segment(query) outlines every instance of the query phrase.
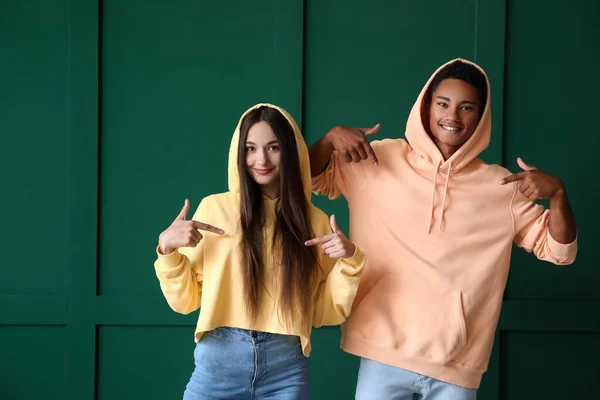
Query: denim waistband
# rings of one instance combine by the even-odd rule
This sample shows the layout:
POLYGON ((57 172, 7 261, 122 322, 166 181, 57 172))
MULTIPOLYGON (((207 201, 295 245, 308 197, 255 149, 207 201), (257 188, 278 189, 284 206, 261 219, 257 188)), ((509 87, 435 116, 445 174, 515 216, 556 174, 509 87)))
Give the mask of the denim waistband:
POLYGON ((219 327, 215 329, 204 333, 206 334, 220 339, 251 342, 263 342, 280 339, 295 340, 299 341, 299 337, 290 335, 285 335, 246 329, 230 327, 219 327))

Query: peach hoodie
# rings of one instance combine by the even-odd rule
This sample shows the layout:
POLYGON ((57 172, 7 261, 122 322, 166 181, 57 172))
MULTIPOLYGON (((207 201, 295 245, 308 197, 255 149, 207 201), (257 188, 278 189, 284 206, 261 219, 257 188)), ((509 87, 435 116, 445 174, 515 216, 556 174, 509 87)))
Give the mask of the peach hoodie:
POLYGON ((427 87, 442 65, 432 76, 422 90, 410 113, 406 128, 406 139, 387 139, 370 143, 379 159, 379 167, 370 162, 346 163, 334 152, 327 169, 313 180, 313 191, 335 198, 343 194, 349 204, 351 237, 369 256, 353 307, 353 314, 343 325, 342 348, 347 352, 468 388, 478 388, 483 374, 487 368, 508 275, 513 240, 519 246, 541 259, 560 265, 574 262, 578 243, 560 244, 550 236, 548 228, 549 211, 525 198, 517 189, 517 183, 500 185, 498 181, 511 174, 504 167, 485 163, 477 157, 489 144, 491 131, 490 92, 489 79, 487 102, 482 118, 472 137, 446 161, 423 127, 420 110, 427 87))

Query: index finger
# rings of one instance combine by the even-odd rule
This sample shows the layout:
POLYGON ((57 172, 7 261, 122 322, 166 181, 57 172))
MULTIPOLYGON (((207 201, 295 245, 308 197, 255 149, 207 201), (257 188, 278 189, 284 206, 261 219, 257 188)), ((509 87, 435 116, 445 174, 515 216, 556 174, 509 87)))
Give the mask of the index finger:
POLYGON ((335 234, 331 234, 327 235, 316 238, 311 239, 305 242, 306 247, 307 246, 311 246, 320 243, 328 242, 329 241, 336 236, 338 236, 335 234))
POLYGON ((512 182, 518 181, 524 179, 527 173, 528 172, 520 172, 506 177, 500 181, 500 184, 506 184, 512 182))
POLYGON ((197 221, 193 221, 192 224, 196 230, 197 229, 198 229, 211 232, 222 235, 225 232, 221 229, 208 224, 197 221))
POLYGON ((364 148, 368 155, 372 160, 374 165, 378 166, 378 160, 376 155, 374 151, 369 142, 367 142, 364 144, 364 148))

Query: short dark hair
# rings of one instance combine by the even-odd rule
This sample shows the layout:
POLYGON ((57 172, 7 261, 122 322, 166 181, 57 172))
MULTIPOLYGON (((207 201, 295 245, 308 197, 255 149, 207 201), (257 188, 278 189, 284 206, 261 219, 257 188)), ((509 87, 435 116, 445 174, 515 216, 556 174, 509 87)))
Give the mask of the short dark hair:
POLYGON ((470 84, 476 88, 481 105, 480 110, 480 117, 485 107, 487 100, 487 80, 485 76, 478 68, 471 64, 459 60, 457 60, 447 65, 438 72, 431 82, 427 97, 427 102, 430 103, 432 95, 443 80, 450 79, 456 79, 464 81, 470 84))

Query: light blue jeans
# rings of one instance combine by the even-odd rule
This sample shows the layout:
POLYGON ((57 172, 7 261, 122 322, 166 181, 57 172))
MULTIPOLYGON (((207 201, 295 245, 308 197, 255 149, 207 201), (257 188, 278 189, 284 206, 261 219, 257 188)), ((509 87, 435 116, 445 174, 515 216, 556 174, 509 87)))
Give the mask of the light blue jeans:
POLYGON ((302 351, 299 337, 267 333, 227 327, 222 327, 205 333, 197 344, 194 352, 195 368, 183 396, 183 400, 232 399, 239 400, 304 400, 309 398, 309 384, 307 360, 302 351))
POLYGON ((426 376, 361 357, 355 400, 475 400, 477 390, 466 388, 437 380, 426 376))

